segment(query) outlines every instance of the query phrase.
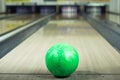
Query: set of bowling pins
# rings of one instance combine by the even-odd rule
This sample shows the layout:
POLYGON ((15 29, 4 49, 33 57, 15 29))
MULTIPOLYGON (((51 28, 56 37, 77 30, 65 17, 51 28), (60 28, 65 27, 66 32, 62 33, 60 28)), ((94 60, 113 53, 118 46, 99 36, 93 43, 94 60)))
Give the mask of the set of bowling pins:
POLYGON ((69 6, 65 6, 67 7, 62 7, 62 15, 63 17, 72 18, 77 16, 77 7, 69 6))
POLYGON ((24 7, 17 7, 16 13, 19 14, 27 14, 31 12, 32 12, 30 8, 24 7))
POLYGON ((55 9, 53 8, 47 7, 43 7, 39 9, 41 10, 40 11, 41 15, 47 15, 55 12, 55 9))

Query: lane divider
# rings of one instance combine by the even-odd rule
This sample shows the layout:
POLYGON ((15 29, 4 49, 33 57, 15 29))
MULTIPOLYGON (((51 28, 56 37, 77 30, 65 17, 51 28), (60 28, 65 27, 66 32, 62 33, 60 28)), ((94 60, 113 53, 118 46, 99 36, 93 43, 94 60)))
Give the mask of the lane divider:
POLYGON ((46 16, 35 21, 29 24, 15 30, 11 32, 4 35, 0 36, 0 43, 4 41, 12 36, 13 36, 18 33, 28 28, 37 23, 41 21, 54 15, 56 14, 52 14, 47 16, 46 16))

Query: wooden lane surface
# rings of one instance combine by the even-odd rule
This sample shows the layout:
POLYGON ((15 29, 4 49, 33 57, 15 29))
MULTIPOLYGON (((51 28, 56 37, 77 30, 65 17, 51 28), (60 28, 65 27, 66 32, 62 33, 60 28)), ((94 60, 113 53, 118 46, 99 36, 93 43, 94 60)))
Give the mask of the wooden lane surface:
POLYGON ((0 14, 0 18, 12 16, 17 15, 15 14, 0 14))
POLYGON ((120 74, 120 54, 96 31, 85 21, 69 21, 65 20, 63 21, 51 21, 43 27, 36 32, 31 36, 11 51, 5 56, 0 60, 0 73, 13 73, 32 74, 50 74, 47 69, 45 65, 45 56, 48 49, 53 45, 60 42, 64 42, 72 45, 76 48, 79 54, 80 60, 79 65, 75 73, 76 74, 120 74), (78 25, 74 25, 75 22, 78 25), (69 25, 67 24, 66 23, 69 22, 69 25), (64 26, 63 23, 64 23, 66 24, 64 26))
POLYGON ((74 20, 78 19, 76 20, 80 20, 85 19, 81 16, 71 17, 67 17, 66 15, 66 17, 59 14, 59 15, 54 16, 53 19, 54 20, 65 20, 63 19, 72 20, 70 19, 74 20))
POLYGON ((41 17, 43 17, 39 14, 30 14, 32 15, 28 14, 30 15, 19 16, 14 18, 5 19, 0 21, 0 34, 2 34, 10 31, 19 27, 21 27, 21 26, 26 24, 41 17))

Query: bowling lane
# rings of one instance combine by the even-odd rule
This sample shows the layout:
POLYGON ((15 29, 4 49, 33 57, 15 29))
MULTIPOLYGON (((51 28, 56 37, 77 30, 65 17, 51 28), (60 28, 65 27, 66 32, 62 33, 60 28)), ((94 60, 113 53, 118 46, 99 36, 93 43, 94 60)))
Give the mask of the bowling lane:
POLYGON ((0 19, 6 17, 15 16, 17 14, 0 14, 0 19))
POLYGON ((28 15, 24 15, 12 18, 0 20, 0 35, 4 34, 20 27, 21 27, 26 24, 30 23, 30 22, 42 17, 40 14, 30 14, 28 15))
POLYGON ((45 25, 32 35, 11 51, 5 56, 1 59, 0 60, 0 73, 7 73, 30 74, 50 74, 47 69, 45 65, 45 55, 48 49, 53 45, 57 43, 63 42, 66 43, 73 45, 77 50, 79 54, 80 60, 79 65, 75 73, 73 74, 103 74, 107 75, 111 74, 111 76, 116 74, 120 74, 120 53, 115 50, 97 31, 93 29, 91 25, 84 20, 54 20, 54 19, 50 21, 45 25))
POLYGON ((69 15, 67 15, 65 16, 65 15, 58 15, 53 17, 53 20, 76 20, 77 19, 77 20, 84 20, 84 18, 82 16, 78 16, 76 15, 76 16, 73 16, 71 15, 69 16, 69 15), (71 16, 72 16, 72 17, 71 16))

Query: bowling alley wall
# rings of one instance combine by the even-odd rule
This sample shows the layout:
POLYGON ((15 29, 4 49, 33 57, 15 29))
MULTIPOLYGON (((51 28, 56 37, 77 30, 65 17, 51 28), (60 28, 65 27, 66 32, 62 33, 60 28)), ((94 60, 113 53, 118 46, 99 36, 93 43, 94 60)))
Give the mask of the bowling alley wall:
POLYGON ((64 1, 67 2, 65 1, 76 2, 108 2, 110 0, 57 0, 59 2, 64 1))
POLYGON ((0 0, 0 13, 4 13, 6 11, 5 6, 5 0, 0 0))
POLYGON ((32 13, 32 9, 34 13, 35 10, 35 13, 39 13, 43 11, 44 13, 43 9, 45 9, 49 7, 51 7, 49 8, 53 10, 49 11, 48 9, 48 12, 54 12, 58 11, 56 12, 60 12, 63 10, 58 9, 58 4, 63 4, 67 3, 67 6, 70 2, 70 4, 72 3, 76 3, 74 4, 79 3, 77 4, 82 3, 99 3, 97 4, 102 3, 107 3, 108 5, 107 11, 109 12, 120 13, 120 9, 119 6, 120 8, 119 2, 120 4, 120 0, 0 0, 0 8, 1 6, 0 11, 1 12, 14 13, 23 11, 23 13, 32 13), (26 8, 22 8, 24 7, 26 6, 26 8), (47 5, 46 7, 44 6, 47 5), (25 11, 28 10, 30 11, 25 11), (17 8, 14 8, 15 7, 17 8), (40 8, 41 7, 43 8, 40 8))
POLYGON ((8 3, 22 3, 20 2, 29 3, 38 3, 38 4, 46 2, 109 2, 111 0, 5 0, 7 4, 8 3))
POLYGON ((109 8, 110 13, 111 12, 120 14, 120 0, 110 0, 109 6, 110 4, 109 8))

